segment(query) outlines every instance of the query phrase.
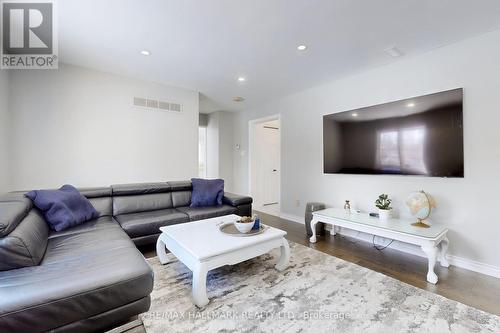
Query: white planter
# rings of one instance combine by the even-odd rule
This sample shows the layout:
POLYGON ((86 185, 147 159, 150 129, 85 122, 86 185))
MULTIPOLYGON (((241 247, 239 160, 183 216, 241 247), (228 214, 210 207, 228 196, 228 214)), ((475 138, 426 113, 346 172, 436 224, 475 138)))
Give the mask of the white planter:
POLYGON ((379 209, 379 219, 382 220, 388 220, 390 216, 390 210, 379 209))

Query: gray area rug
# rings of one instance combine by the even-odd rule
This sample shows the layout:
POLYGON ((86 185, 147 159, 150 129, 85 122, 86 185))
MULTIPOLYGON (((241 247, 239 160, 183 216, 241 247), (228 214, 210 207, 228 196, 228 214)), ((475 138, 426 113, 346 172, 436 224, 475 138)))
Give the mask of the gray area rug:
POLYGON ((191 272, 171 255, 172 261, 163 267, 156 257, 148 260, 154 270, 155 280, 150 311, 140 315, 147 332, 362 332, 500 332, 500 317, 496 316, 417 288, 376 272, 295 243, 290 243, 291 251, 290 265, 283 273, 273 269, 279 255, 278 250, 234 266, 227 266, 208 272, 207 287, 210 303, 203 309, 196 308, 191 302, 191 272))

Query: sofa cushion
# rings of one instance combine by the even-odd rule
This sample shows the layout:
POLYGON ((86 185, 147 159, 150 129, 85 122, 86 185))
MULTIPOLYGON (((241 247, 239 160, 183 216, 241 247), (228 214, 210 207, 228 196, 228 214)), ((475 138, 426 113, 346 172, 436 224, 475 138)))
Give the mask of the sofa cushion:
POLYGON ((89 199, 91 198, 110 197, 112 196, 112 191, 111 187, 90 187, 86 188, 78 188, 78 191, 87 198, 89 199))
POLYGON ((182 207, 176 208, 180 211, 186 213, 189 217, 190 221, 205 219, 214 217, 227 215, 236 213, 237 209, 238 208, 227 205, 220 205, 222 206, 200 207, 182 207))
POLYGON ((203 179, 193 178, 191 180, 193 189, 192 191, 191 202, 190 207, 207 207, 222 204, 222 198, 224 194, 224 180, 220 179, 203 179))
POLYGON ((86 223, 58 232, 51 230, 49 233, 49 239, 68 235, 77 233, 86 232, 90 232, 92 231, 116 227, 114 228, 120 227, 118 222, 111 216, 103 216, 96 219, 88 221, 86 223))
POLYGON ((0 238, 0 271, 9 270, 24 267, 38 265, 42 259, 45 253, 47 245, 49 229, 41 213, 36 209, 32 209, 24 219, 17 226, 14 230, 4 237, 0 238))
POLYGON ((191 181, 170 181, 166 183, 169 185, 172 192, 179 191, 192 191, 192 185, 191 181))
POLYGON ((186 206, 190 206, 191 202, 191 196, 192 192, 190 191, 184 190, 186 191, 182 191, 172 192, 172 198, 173 206, 174 208, 186 206))
POLYGON ((76 233, 50 239, 48 243, 46 255, 39 266, 29 267, 3 272, 0 276, 0 331, 5 332, 16 331, 20 332, 45 331, 100 314, 147 297, 152 290, 153 282, 153 272, 141 254, 120 227, 114 227, 88 232, 76 233))
POLYGON ((172 192, 172 200, 174 208, 185 206, 189 206, 191 203, 192 185, 191 181, 172 181, 167 183, 170 187, 172 192))
POLYGON ((78 191, 89 200, 92 205, 96 210, 99 214, 99 216, 112 216, 112 191, 111 187, 95 187, 93 188, 78 188, 78 191))
POLYGON ((172 208, 173 206, 171 193, 155 193, 153 194, 119 196, 113 197, 113 214, 114 216, 131 213, 145 212, 149 211, 172 208))
POLYGON ((132 195, 148 194, 159 193, 165 193, 171 191, 171 186, 166 182, 159 182, 157 183, 148 183, 126 184, 117 184, 111 186, 113 196, 132 195))
POLYGON ((110 216, 114 215, 112 210, 113 204, 112 197, 98 197, 96 198, 90 198, 88 199, 94 208, 98 213, 99 217, 104 216, 110 216))
POLYGON ((35 206, 39 208, 43 213, 46 221, 52 230, 60 231, 98 217, 99 215, 88 199, 81 195, 77 189, 70 185, 64 185, 58 190, 37 190, 27 193, 26 196, 32 200, 35 206))
POLYGON ((13 199, 6 201, 0 201, 0 237, 4 237, 14 230, 19 224, 27 215, 32 208, 32 204, 30 200, 26 198, 20 199, 17 200, 13 199))
POLYGON ((132 238, 146 236, 159 233, 159 228, 163 226, 176 224, 190 221, 188 215, 175 209, 165 209, 153 211, 134 213, 115 216, 116 219, 128 235, 132 238))

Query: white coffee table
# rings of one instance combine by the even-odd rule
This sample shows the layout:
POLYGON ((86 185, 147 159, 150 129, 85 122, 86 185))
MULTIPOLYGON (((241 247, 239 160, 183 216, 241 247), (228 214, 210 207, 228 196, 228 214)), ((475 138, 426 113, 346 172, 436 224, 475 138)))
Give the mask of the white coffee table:
POLYGON ((225 265, 233 265, 264 254, 275 248, 281 248, 281 255, 275 267, 279 271, 284 270, 288 265, 290 254, 289 244, 285 238, 286 232, 266 225, 266 230, 262 234, 246 237, 238 237, 225 234, 220 231, 218 225, 222 223, 229 223, 239 218, 236 214, 169 226, 161 227, 161 234, 157 242, 156 248, 158 257, 162 264, 168 263, 166 248, 193 272, 192 293, 194 303, 201 308, 209 303, 206 290, 206 279, 208 271, 225 265))

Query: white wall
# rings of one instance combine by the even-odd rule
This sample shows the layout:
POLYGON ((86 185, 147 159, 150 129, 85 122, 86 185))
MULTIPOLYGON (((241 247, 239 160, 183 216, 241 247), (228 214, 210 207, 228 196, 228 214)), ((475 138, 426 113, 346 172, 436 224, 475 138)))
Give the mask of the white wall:
POLYGON ((225 191, 232 191, 233 187, 233 113, 224 111, 219 111, 208 114, 207 131, 207 178, 222 178, 225 182, 225 191))
POLYGON ((207 120, 207 178, 219 178, 219 126, 220 112, 214 112, 209 114, 207 120))
POLYGON ((9 118, 8 106, 9 86, 9 72, 6 70, 0 70, 0 194, 8 191, 9 187, 9 160, 9 146, 8 144, 9 130, 8 122, 9 118))
POLYGON ((151 83, 69 65, 61 65, 59 70, 35 71, 28 70, 11 72, 10 85, 11 135, 8 143, 12 148, 12 171, 10 188, 17 189, 52 188, 68 183, 78 186, 102 186, 117 183, 160 181, 188 179, 197 175, 198 143, 198 93, 175 87, 151 83), (179 113, 144 110, 132 106, 133 96, 156 98, 183 104, 183 111, 179 113))
MULTIPOLYGON (((441 48, 425 54, 339 80, 285 97, 263 106, 240 113, 235 119, 235 143, 241 144, 243 150, 248 150, 248 120, 277 113, 281 113, 282 143, 282 173, 281 208, 283 213, 295 216, 303 216, 305 202, 322 201, 329 205, 341 206, 344 199, 350 199, 363 211, 374 211, 373 202, 379 193, 390 193, 399 209, 409 192, 422 189, 432 194, 438 202, 438 208, 433 215, 433 220, 449 225, 450 254, 475 262, 492 265, 500 272, 500 241, 500 213, 498 209, 500 201, 500 96, 500 30, 479 37, 441 48), (323 175, 322 120, 323 115, 436 92, 459 87, 464 87, 465 179, 423 178, 407 176, 323 175)), ((234 170, 235 192, 248 193, 248 154, 234 154, 234 170)))
POLYGON ((233 128, 233 112, 220 112, 221 114, 219 121, 219 177, 225 180, 225 189, 228 191, 233 191, 233 146, 233 135, 234 137, 233 128))

